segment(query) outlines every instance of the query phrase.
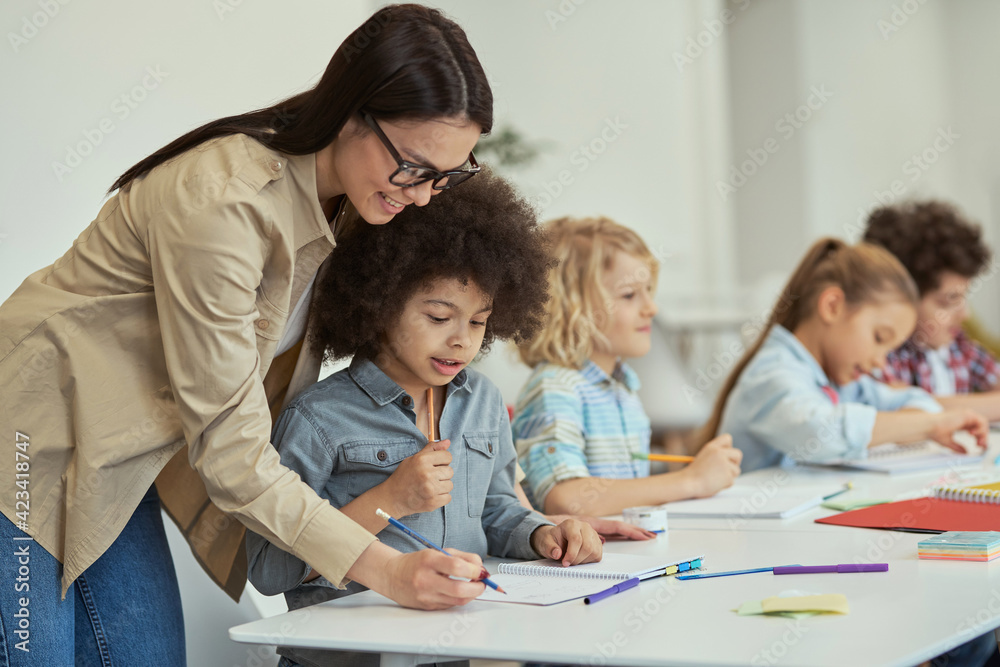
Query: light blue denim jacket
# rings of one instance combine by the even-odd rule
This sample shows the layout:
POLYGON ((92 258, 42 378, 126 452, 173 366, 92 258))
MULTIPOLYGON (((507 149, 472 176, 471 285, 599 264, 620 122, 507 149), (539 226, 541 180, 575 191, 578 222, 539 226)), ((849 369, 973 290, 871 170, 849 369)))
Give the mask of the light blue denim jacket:
MULTIPOLYGON (((416 427, 412 398, 368 359, 355 358, 350 366, 307 389, 283 410, 274 428, 272 441, 279 452, 282 463, 298 473, 311 488, 339 508, 387 479, 403 459, 419 452, 426 444, 426 435, 416 427)), ((530 534, 541 525, 552 525, 540 515, 521 506, 513 490, 516 460, 507 411, 499 391, 486 377, 468 368, 460 372, 446 388, 446 399, 440 421, 440 437, 450 439, 454 485, 451 502, 443 508, 398 519, 437 544, 477 554, 530 559, 539 558, 530 546, 530 534)), ((247 533, 248 578, 261 593, 272 595, 284 591, 290 610, 366 590, 355 581, 340 591, 323 577, 302 584, 311 566, 252 532, 247 533)), ((377 535, 381 541, 405 553, 425 547, 390 526, 377 535)))
POLYGON ((791 332, 776 324, 760 349, 743 371, 726 402, 718 433, 731 433, 735 446, 743 451, 742 471, 747 472, 760 468, 799 461, 821 462, 839 458, 865 459, 878 412, 910 408, 939 413, 942 409, 931 395, 919 388, 894 389, 867 376, 843 386, 832 385, 817 361, 791 332), (823 387, 831 388, 839 396, 836 405, 823 387))

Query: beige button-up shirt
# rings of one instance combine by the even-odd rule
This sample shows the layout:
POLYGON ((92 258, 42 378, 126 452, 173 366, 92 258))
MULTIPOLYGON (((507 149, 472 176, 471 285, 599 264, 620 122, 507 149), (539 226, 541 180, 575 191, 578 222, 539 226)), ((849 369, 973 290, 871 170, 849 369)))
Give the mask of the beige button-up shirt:
MULTIPOLYGON (((237 601, 245 583, 244 525, 309 563, 330 581, 345 583, 346 572, 375 538, 324 500, 282 464, 269 440, 272 412, 318 378, 319 362, 299 346, 273 359, 290 311, 336 243, 318 199, 314 155, 286 157, 241 134, 211 140, 165 163, 110 197, 97 217, 57 262, 29 276, 0 309, 0 511, 64 564, 61 593, 114 542, 155 478, 164 508, 178 524, 206 572, 237 601)), ((345 205, 337 215, 346 221, 357 218, 345 205)))

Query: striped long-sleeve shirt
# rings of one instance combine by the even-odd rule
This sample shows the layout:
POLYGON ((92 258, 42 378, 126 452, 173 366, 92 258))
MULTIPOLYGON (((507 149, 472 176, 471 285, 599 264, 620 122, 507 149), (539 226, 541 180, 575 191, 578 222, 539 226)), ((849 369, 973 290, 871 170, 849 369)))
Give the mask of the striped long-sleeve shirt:
POLYGON ((632 453, 649 453, 651 432, 650 423, 637 394, 639 382, 633 370, 621 362, 610 376, 590 360, 579 370, 548 363, 537 364, 518 398, 512 425, 519 461, 526 475, 526 493, 536 507, 543 508, 546 496, 557 483, 583 477, 635 478, 649 476, 649 462, 632 460, 632 453))

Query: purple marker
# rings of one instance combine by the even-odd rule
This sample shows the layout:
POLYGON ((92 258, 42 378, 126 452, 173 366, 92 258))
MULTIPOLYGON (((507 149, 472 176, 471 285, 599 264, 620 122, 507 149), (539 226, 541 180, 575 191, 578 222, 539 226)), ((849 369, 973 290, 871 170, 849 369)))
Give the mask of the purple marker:
POLYGON ((584 604, 591 604, 638 585, 640 581, 639 577, 634 577, 618 584, 614 585, 609 588, 589 596, 584 599, 584 604))
POLYGON ((884 572, 888 570, 888 563, 875 563, 873 564, 847 564, 816 566, 786 566, 774 567, 773 574, 777 575, 792 574, 836 573, 884 572))

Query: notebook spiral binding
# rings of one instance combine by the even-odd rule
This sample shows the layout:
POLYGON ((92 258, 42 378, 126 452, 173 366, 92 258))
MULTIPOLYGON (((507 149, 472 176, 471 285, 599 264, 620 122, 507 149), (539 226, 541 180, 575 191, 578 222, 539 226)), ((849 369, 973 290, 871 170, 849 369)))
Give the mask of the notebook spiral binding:
POLYGON ((966 502, 994 504, 1000 504, 1000 491, 988 489, 965 488, 959 487, 950 487, 946 486, 933 488, 933 495, 937 498, 949 500, 954 500, 966 502))
POLYGON ((532 576, 556 576, 566 578, 581 578, 603 580, 621 580, 631 578, 628 573, 605 573, 581 571, 570 568, 537 566, 514 563, 501 563, 498 568, 499 573, 532 576))

